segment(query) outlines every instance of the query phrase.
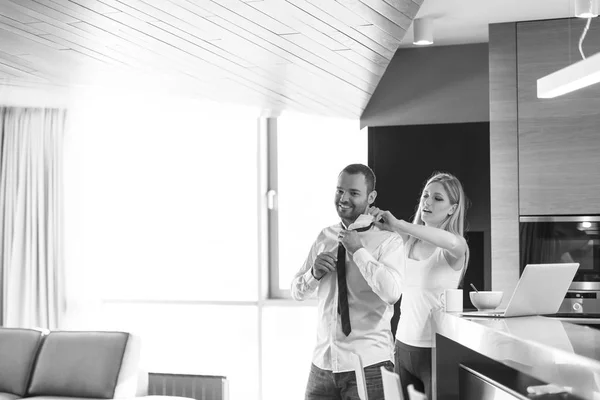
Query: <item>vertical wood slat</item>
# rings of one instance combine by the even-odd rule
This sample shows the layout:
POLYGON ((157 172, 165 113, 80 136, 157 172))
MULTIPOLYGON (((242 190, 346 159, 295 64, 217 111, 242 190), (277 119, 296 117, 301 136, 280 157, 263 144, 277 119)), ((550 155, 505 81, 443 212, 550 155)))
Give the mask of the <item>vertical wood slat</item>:
POLYGON ((489 25, 489 68, 490 90, 490 151, 491 199, 491 242, 492 262, 491 289, 504 291, 503 305, 507 303, 519 277, 519 223, 518 164, 518 112, 517 89, 517 56, 516 23, 504 23, 489 25))

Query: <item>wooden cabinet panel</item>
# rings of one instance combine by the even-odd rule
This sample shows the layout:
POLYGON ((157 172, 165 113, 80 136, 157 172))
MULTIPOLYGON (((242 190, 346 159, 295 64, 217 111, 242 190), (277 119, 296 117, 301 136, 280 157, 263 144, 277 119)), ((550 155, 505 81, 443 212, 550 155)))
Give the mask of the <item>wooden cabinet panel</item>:
MULTIPOLYGON (((522 215, 600 214, 600 84, 552 99, 537 99, 537 79, 580 60, 578 42, 586 20, 574 19, 558 20, 517 23, 518 116, 519 208, 522 215)), ((587 56, 600 51, 600 26, 592 22, 582 48, 587 56)))
MULTIPOLYGON (((516 58, 516 23, 490 24, 489 35, 490 125, 491 233, 492 265, 491 285, 493 290, 500 290, 511 294, 519 278, 519 252, 518 159, 517 101, 516 58)), ((505 296, 505 304, 511 296, 505 296)))

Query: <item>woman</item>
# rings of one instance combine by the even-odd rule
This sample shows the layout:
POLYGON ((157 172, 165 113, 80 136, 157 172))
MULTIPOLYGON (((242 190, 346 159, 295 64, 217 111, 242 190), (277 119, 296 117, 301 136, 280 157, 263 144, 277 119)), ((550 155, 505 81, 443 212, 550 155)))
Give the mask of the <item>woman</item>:
POLYGON ((431 398, 431 350, 432 346, 431 323, 431 310, 442 307, 442 293, 447 289, 456 289, 464 276, 470 253, 464 235, 466 200, 461 183, 456 177, 447 173, 436 173, 426 182, 413 223, 397 219, 388 211, 380 210, 374 207, 369 210, 380 228, 400 233, 405 243, 406 262, 405 285, 403 292, 401 306, 401 315, 396 335, 396 371, 400 376, 405 398, 408 398, 406 387, 411 384, 425 393, 427 398, 431 398))

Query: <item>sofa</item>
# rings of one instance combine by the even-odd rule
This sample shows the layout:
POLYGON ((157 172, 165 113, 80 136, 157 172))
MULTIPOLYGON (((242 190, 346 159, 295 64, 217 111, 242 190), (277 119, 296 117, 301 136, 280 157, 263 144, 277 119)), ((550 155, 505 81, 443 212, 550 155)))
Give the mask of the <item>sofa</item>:
POLYGON ((14 400, 24 398, 34 400, 66 400, 128 398, 147 395, 147 375, 139 372, 140 341, 137 336, 123 332, 83 331, 54 331, 46 332, 30 329, 6 328, 0 327, 0 400, 14 400))

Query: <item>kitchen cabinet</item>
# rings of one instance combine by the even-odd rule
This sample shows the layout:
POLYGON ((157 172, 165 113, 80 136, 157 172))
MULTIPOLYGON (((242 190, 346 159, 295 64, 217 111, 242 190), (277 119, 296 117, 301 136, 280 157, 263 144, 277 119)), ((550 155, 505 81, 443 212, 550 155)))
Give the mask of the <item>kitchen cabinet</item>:
MULTIPOLYGON (((537 79, 581 60, 578 45, 586 20, 568 19, 516 23, 517 35, 518 157, 519 215, 545 215, 600 214, 600 83, 553 99, 537 99, 537 79)), ((592 23, 583 43, 583 52, 589 56, 600 51, 600 25, 592 23)))

